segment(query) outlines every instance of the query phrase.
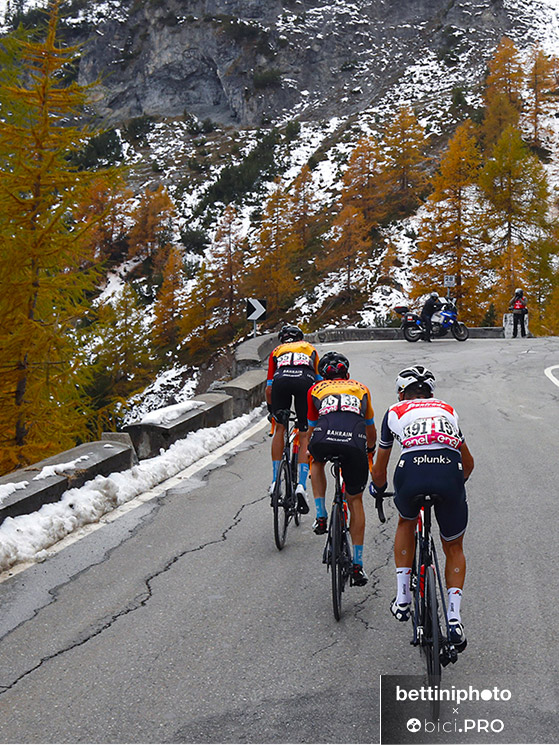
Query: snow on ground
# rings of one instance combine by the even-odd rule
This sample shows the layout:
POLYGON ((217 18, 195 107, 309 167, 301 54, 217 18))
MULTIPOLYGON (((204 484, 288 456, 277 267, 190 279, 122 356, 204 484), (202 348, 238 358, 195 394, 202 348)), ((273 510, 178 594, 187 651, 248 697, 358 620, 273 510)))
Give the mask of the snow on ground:
POLYGON ((168 450, 125 471, 114 473, 106 477, 98 476, 83 486, 66 491, 58 502, 45 505, 35 513, 14 518, 7 517, 0 527, 0 571, 4 571, 19 562, 46 559, 48 548, 72 532, 85 525, 96 522, 105 514, 168 479, 229 441, 262 415, 263 407, 258 407, 251 412, 213 428, 201 429, 174 443, 168 450))

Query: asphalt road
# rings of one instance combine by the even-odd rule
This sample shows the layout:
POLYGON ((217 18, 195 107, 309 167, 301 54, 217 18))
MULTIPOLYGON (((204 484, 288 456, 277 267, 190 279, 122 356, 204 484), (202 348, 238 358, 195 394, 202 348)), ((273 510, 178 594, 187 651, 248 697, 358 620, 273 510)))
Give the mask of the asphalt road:
MULTIPOLYGON (((245 447, 202 478, 189 480, 0 585, 0 741, 56 743, 276 742, 379 743, 379 676, 424 674, 420 652, 409 645, 410 625, 396 623, 387 610, 396 586, 391 553, 396 520, 393 505, 387 505, 388 523, 380 527, 372 501, 368 499, 365 564, 371 580, 366 587, 346 590, 343 620, 335 622, 331 607, 329 578, 321 561, 324 540, 311 532, 311 515, 288 533, 286 548, 280 554, 273 543, 271 510, 265 492, 270 479, 269 441, 265 427, 245 447)), ((477 465, 468 485, 470 520, 465 545, 469 565, 462 611, 470 643, 456 665, 442 674, 446 686, 510 689, 511 700, 495 706, 492 714, 504 722, 501 734, 453 735, 447 742, 555 743, 559 730, 559 638, 556 603, 559 574, 556 555, 558 506, 557 436, 559 389, 543 372, 559 362, 557 340, 470 340, 462 345, 450 339, 412 345, 405 342, 353 342, 334 345, 351 359, 353 376, 369 385, 378 422, 395 397, 393 380, 401 367, 418 361, 432 368, 439 380, 438 395, 454 404, 477 465)), ((442 711, 449 720, 462 716, 446 708, 442 711)))

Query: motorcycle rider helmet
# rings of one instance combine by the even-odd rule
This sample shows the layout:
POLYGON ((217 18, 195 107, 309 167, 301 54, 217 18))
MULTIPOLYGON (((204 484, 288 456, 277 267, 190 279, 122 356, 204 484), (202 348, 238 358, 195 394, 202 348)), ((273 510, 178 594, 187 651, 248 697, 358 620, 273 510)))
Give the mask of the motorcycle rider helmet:
POLYGON ((278 336, 279 342, 284 343, 298 341, 303 340, 304 336, 303 331, 299 327, 292 325, 287 324, 279 331, 278 336))
POLYGON ((434 291, 430 294, 430 298, 434 299, 438 299, 439 297, 439 296, 438 292, 434 291))
POLYGON ((435 377, 432 372, 422 365, 415 365, 399 372, 396 381, 398 394, 403 393, 408 386, 415 384, 423 384, 427 385, 432 394, 435 388, 435 377))
POLYGON ((325 379, 330 380, 338 378, 345 379, 349 378, 349 361, 343 354, 333 351, 325 353, 319 360, 318 369, 319 374, 325 379))
POLYGON ((518 296, 522 296, 523 294, 523 290, 521 288, 517 288, 515 291, 515 295, 518 296))

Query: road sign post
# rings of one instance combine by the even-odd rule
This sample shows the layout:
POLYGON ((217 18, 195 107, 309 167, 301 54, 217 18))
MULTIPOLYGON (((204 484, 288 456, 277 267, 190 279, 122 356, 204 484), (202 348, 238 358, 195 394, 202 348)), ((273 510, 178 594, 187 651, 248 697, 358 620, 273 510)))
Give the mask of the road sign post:
POLYGON ((247 298, 247 321, 253 321, 253 337, 256 337, 256 331, 257 321, 265 320, 266 316, 266 312, 267 300, 260 300, 252 298, 247 298))

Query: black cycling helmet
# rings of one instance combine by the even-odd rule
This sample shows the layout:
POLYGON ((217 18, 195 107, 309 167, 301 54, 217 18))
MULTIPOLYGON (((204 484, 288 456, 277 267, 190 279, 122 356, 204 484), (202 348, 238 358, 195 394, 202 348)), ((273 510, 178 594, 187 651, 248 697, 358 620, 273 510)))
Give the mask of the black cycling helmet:
POLYGON ((344 355, 334 351, 330 351, 325 353, 319 360, 318 369, 319 374, 325 379, 334 379, 338 378, 347 379, 349 376, 349 361, 344 355))
POLYGON ((278 332, 278 340, 282 343, 297 341, 303 340, 304 336, 303 331, 299 327, 292 325, 286 325, 278 332))
POLYGON ((398 394, 404 392, 407 387, 414 384, 426 384, 427 385, 432 394, 435 388, 435 378, 432 372, 422 365, 415 365, 415 366, 407 368, 399 372, 396 381, 398 394))

